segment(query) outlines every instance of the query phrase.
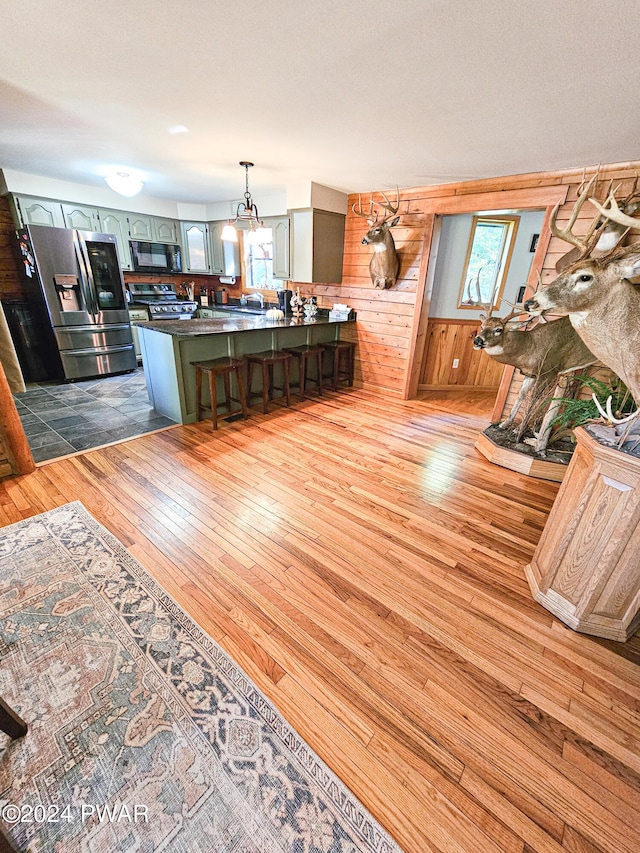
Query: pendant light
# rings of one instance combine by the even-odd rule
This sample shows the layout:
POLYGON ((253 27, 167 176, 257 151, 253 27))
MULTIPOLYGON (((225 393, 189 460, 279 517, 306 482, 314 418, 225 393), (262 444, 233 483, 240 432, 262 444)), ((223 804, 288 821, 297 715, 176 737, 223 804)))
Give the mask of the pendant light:
POLYGON ((236 223, 247 223, 252 231, 264 227, 263 222, 260 220, 257 208, 251 197, 248 185, 248 171, 254 164, 247 161, 240 161, 239 165, 245 168, 245 185, 244 202, 239 202, 237 208, 234 221, 229 220, 222 230, 221 240, 231 242, 238 242, 236 223))

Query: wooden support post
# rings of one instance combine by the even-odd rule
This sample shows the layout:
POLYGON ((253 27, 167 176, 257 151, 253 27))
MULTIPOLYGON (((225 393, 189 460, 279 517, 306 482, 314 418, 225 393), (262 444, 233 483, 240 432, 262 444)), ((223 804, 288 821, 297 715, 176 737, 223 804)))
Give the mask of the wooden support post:
POLYGON ((35 470, 35 464, 8 383, 2 364, 0 364, 0 439, 8 456, 13 473, 18 474, 27 474, 35 470))

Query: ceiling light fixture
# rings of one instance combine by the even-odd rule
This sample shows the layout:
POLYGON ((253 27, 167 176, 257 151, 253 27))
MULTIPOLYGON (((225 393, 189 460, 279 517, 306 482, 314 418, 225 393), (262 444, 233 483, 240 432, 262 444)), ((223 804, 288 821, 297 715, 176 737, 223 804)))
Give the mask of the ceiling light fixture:
POLYGON ((119 171, 105 176, 104 180, 111 189, 124 196, 132 197, 138 194, 144 186, 143 182, 138 178, 124 171, 119 171))
POLYGON ((235 226, 239 222, 248 224, 251 231, 264 227, 264 223, 260 220, 257 208, 251 197, 248 186, 248 171, 254 164, 247 161, 240 161, 239 165, 245 168, 245 185, 244 202, 239 202, 237 208, 234 221, 229 220, 223 229, 221 236, 221 240, 232 242, 238 242, 237 230, 235 226))

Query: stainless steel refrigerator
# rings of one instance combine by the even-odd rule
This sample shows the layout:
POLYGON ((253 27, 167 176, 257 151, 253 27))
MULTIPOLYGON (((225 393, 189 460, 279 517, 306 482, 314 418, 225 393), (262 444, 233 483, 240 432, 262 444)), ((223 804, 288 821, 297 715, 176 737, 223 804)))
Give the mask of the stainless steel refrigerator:
POLYGON ((35 225, 29 225, 15 233, 23 293, 34 315, 33 333, 38 339, 31 343, 36 348, 52 379, 77 379, 123 372, 134 369, 137 365, 125 295, 125 289, 114 235, 35 225))

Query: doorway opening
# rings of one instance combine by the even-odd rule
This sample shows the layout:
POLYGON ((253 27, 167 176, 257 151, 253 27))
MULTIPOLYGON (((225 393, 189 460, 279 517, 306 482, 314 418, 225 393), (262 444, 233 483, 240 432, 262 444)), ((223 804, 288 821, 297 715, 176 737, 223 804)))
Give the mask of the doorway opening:
POLYGON ((512 209, 501 211, 479 211, 438 217, 440 230, 436 258, 432 260, 432 286, 426 330, 426 344, 419 374, 418 391, 422 397, 425 392, 480 392, 496 400, 505 367, 472 346, 481 321, 481 314, 492 312, 499 317, 510 312, 512 306, 520 304, 531 274, 545 215, 545 209, 512 209))

